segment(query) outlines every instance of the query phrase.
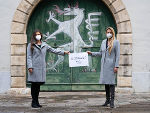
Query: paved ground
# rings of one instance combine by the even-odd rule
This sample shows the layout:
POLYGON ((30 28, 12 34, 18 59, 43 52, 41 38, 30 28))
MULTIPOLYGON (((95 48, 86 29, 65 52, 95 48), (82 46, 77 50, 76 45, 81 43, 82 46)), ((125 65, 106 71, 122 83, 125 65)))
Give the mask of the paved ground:
POLYGON ((34 109, 30 107, 31 103, 31 99, 30 95, 23 95, 5 94, 1 94, 0 97, 0 113, 42 113, 40 112, 47 113, 150 113, 150 94, 119 94, 121 93, 116 94, 115 104, 116 108, 112 109, 108 107, 101 107, 101 104, 103 104, 105 100, 105 96, 103 93, 99 92, 40 92, 40 102, 43 106, 42 108, 34 109))

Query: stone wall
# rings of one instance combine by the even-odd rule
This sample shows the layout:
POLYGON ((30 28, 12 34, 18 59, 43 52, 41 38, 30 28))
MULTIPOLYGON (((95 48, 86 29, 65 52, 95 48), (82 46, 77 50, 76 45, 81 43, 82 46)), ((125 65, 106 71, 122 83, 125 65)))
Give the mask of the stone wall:
POLYGON ((12 21, 11 32, 11 80, 12 80, 11 84, 11 88, 26 88, 26 50, 27 40, 26 29, 28 20, 35 6, 38 4, 39 0, 22 0, 18 7, 17 8, 12 21))
POLYGON ((122 1, 120 0, 103 0, 107 5, 114 16, 115 20, 116 20, 117 28, 118 31, 117 38, 120 42, 120 67, 118 72, 117 85, 119 87, 132 87, 132 83, 131 85, 132 79, 132 29, 130 19, 127 11, 122 1))
POLYGON ((10 27, 12 23, 12 19, 14 14, 16 10, 16 8, 19 4, 21 0, 0 0, 0 44, 1 42, 0 47, 0 93, 3 93, 9 90, 10 88, 11 79, 9 78, 11 77, 10 70, 10 53, 11 55, 10 50, 10 27))

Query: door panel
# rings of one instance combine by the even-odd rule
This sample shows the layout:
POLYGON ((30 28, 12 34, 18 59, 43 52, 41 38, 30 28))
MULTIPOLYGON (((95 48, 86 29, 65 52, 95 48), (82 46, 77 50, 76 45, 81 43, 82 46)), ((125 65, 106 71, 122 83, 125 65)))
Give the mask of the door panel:
MULTIPOLYGON (((33 12, 30 18, 28 23, 27 30, 28 42, 30 42, 30 37, 35 29, 39 29, 44 35, 43 40, 48 39, 47 43, 51 46, 58 49, 73 52, 84 52, 88 50, 93 51, 99 51, 100 46, 102 41, 106 38, 105 34, 105 30, 108 26, 112 26, 116 32, 116 27, 114 19, 111 13, 104 3, 100 0, 42 0, 38 5, 33 12)), ((81 67, 69 68, 68 59, 67 54, 65 57, 53 54, 54 53, 48 53, 46 57, 47 67, 47 79, 46 84, 41 87, 44 91, 72 91, 80 90, 78 91, 85 90, 103 90, 104 86, 99 84, 100 70, 100 65, 101 57, 89 57, 89 61, 90 65, 89 67, 81 67)))

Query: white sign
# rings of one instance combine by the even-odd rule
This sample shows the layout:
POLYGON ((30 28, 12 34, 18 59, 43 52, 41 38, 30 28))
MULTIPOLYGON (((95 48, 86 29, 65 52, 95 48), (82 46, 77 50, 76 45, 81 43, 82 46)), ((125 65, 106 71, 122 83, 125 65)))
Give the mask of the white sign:
POLYGON ((74 67, 85 66, 89 66, 88 57, 88 53, 84 52, 80 53, 70 53, 69 56, 69 67, 74 67))

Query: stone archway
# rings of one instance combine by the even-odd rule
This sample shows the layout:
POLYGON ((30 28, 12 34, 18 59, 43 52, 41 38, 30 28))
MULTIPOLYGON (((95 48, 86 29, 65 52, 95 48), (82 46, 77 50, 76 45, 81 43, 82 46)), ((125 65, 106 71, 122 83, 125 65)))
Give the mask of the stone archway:
MULTIPOLYGON (((17 8, 12 21, 11 32, 11 88, 26 88, 26 48, 27 40, 26 29, 28 21, 29 18, 32 13, 32 12, 36 6, 40 1, 41 0, 22 0, 18 7, 17 8)), ((132 87, 131 81, 132 77, 132 31, 130 19, 127 11, 124 5, 121 0, 102 0, 108 7, 112 13, 112 14, 114 17, 116 22, 118 34, 117 35, 117 39, 120 40, 121 49, 120 54, 120 66, 118 74, 118 84, 117 82, 118 88, 123 87, 132 87)))

